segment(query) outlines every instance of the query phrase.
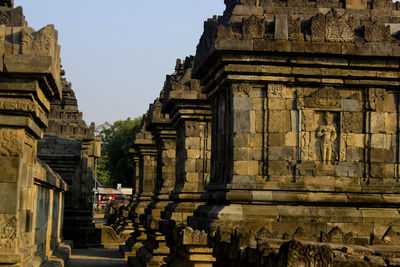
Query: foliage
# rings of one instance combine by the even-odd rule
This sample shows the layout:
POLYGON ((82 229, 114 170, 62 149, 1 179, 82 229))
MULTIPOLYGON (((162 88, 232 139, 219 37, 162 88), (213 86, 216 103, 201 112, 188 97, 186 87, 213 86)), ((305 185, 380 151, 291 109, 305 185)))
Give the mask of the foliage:
POLYGON ((97 178, 104 186, 111 187, 115 187, 117 183, 121 183, 125 187, 132 187, 132 164, 126 155, 128 145, 133 135, 133 129, 140 126, 141 117, 133 119, 129 118, 125 120, 120 120, 111 124, 107 122, 97 128, 98 134, 102 139, 102 155, 97 164, 97 178))

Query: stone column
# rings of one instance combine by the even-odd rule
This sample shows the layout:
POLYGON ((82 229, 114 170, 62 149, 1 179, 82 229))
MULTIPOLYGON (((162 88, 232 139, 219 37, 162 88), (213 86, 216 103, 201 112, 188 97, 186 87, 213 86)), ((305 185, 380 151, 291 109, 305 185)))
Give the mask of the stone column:
POLYGON ((151 202, 152 198, 154 195, 154 191, 156 179, 157 157, 157 149, 150 132, 146 131, 146 118, 148 114, 143 117, 141 129, 136 133, 132 142, 131 148, 136 156, 137 160, 137 193, 136 197, 130 208, 130 216, 134 222, 135 229, 130 238, 126 241, 125 245, 120 246, 120 250, 127 259, 130 256, 136 256, 137 250, 143 246, 142 242, 146 240, 147 237, 144 226, 140 219, 145 215, 145 210, 151 202))
POLYGON ((23 19, 22 8, 13 9, 4 9, 4 13, 10 13, 8 26, 0 25, 0 47, 1 59, 0 70, 1 74, 0 83, 0 265, 27 266, 40 266, 42 259, 35 256, 37 248, 35 242, 35 207, 36 199, 34 199, 34 167, 36 163, 37 140, 43 137, 43 133, 48 123, 47 116, 50 110, 50 100, 61 96, 59 48, 57 41, 57 32, 52 25, 47 26, 36 33, 32 28, 26 27, 23 19), (22 18, 20 24, 10 20, 22 18))
MULTIPOLYGON (((149 115, 147 118, 147 130, 151 131, 155 142, 157 146, 157 175, 155 187, 155 194, 152 202, 147 208, 144 216, 141 217, 141 221, 144 225, 146 230, 147 238, 145 246, 140 249, 138 253, 138 257, 131 259, 133 265, 142 264, 142 265, 151 264, 160 265, 165 264, 165 260, 170 254, 169 248, 166 245, 165 236, 161 233, 160 224, 162 213, 167 205, 171 203, 169 199, 170 193, 174 188, 175 182, 175 169, 176 141, 176 132, 171 126, 169 116, 161 113, 161 103, 159 98, 150 107, 149 115)), ((160 95, 163 96, 163 91, 160 95)))

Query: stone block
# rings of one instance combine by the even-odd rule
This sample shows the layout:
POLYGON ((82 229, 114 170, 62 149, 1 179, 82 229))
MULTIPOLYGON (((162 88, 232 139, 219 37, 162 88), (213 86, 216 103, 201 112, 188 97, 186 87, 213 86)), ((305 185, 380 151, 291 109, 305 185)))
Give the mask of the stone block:
POLYGON ((298 132, 300 129, 299 115, 299 111, 297 110, 291 110, 291 131, 294 132, 298 132))
POLYGON ((350 133, 352 134, 347 134, 347 137, 346 142, 347 146, 356 147, 364 148, 365 138, 363 134, 356 134, 350 133))
POLYGON ((233 168, 233 174, 236 175, 258 175, 258 161, 234 161, 233 168))
MULTIPOLYGON (((250 184, 251 188, 256 188, 256 178, 255 176, 247 175, 234 175, 233 174, 231 183, 233 184, 240 185, 245 185, 245 188, 243 189, 251 189, 248 187, 250 184)), ((249 194, 250 194, 250 192, 246 192, 249 194)))
POLYGON ((285 146, 289 146, 296 147, 298 142, 298 133, 296 132, 290 132, 284 135, 284 144, 285 146))
POLYGON ((16 213, 18 208, 18 202, 17 195, 18 197, 17 188, 17 184, 15 183, 0 183, 0 214, 5 213, 16 213))
POLYGON ((248 111, 252 109, 252 98, 248 97, 244 97, 234 96, 233 99, 233 108, 235 111, 236 113, 236 110, 241 111, 248 111))
POLYGON ((370 156, 371 162, 384 162, 385 154, 385 153, 384 149, 376 148, 372 148, 370 151, 370 156))
POLYGON ((293 147, 283 147, 282 152, 282 159, 285 160, 292 161, 296 159, 296 149, 293 147))
POLYGON ((361 158, 360 155, 361 157, 362 149, 361 152, 359 147, 347 147, 346 152, 346 161, 349 162, 359 162, 361 158))
POLYGON ((396 110, 397 102, 397 96, 396 94, 392 94, 388 93, 385 95, 384 104, 382 108, 382 111, 387 112, 394 112, 396 110))
POLYGON ((234 135, 234 140, 233 142, 235 147, 248 147, 250 143, 251 135, 247 133, 238 133, 234 135))
POLYGON ((265 111, 256 110, 255 113, 255 129, 256 133, 262 133, 266 132, 266 125, 265 118, 266 120, 266 115, 265 111))
POLYGON ((268 145, 271 146, 281 146, 286 145, 286 140, 285 135, 278 133, 272 133, 268 135, 268 145))
POLYGON ((234 113, 233 124, 234 132, 237 133, 250 133, 251 127, 251 123, 250 112, 248 111, 235 111, 234 113))
POLYGON ((286 161, 269 161, 268 164, 268 175, 274 176, 275 175, 292 175, 292 173, 291 169, 286 161))
POLYGON ((291 130, 291 126, 290 111, 270 110, 269 112, 269 116, 268 129, 270 133, 285 133, 290 131, 291 130))
POLYGON ((287 14, 278 14, 280 15, 275 15, 275 28, 274 39, 277 40, 288 40, 288 19, 287 14))
POLYGON ((262 134, 258 134, 258 133, 256 134, 250 134, 249 137, 249 142, 247 146, 253 147, 262 147, 264 143, 265 145, 264 135, 262 134))
POLYGON ((362 133, 363 131, 363 122, 364 118, 363 117, 363 113, 355 112, 343 112, 343 131, 346 133, 362 133))
POLYGON ((21 174, 21 167, 22 169, 21 159, 16 157, 0 157, 0 183, 16 183, 18 180, 21 174))
POLYGON ((252 156, 252 150, 250 148, 246 147, 235 147, 234 150, 234 160, 245 161, 251 160, 252 156))
POLYGON ((275 98, 272 98, 268 99, 268 109, 273 110, 281 110, 285 109, 285 99, 275 98))
POLYGON ((385 132, 389 134, 395 134, 397 130, 397 122, 396 113, 387 113, 385 116, 385 132))
POLYGON ((277 161, 283 160, 283 147, 279 146, 269 146, 268 149, 268 160, 277 161))
MULTIPOLYGON (((185 140, 185 144, 187 149, 201 150, 202 145, 201 142, 200 138, 196 137, 187 137, 185 140)), ((175 157, 175 155, 172 156, 175 157)))
POLYGON ((372 148, 376 148, 383 149, 385 145, 385 143, 386 135, 382 134, 372 134, 371 137, 371 146, 372 148))
POLYGON ((382 178, 384 175, 384 165, 381 163, 371 163, 370 166, 370 176, 373 178, 382 178))
POLYGON ((370 208, 360 208, 361 215, 363 220, 363 222, 384 223, 396 223, 400 218, 399 214, 397 209, 386 209, 382 208, 378 209, 370 208))

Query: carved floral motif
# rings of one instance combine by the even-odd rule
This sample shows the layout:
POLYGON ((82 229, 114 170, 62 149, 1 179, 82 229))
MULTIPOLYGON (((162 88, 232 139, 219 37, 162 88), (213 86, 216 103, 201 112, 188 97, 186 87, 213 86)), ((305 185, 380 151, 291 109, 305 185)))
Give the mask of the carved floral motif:
POLYGON ((12 129, 0 129, 0 154, 1 156, 12 157, 20 157, 22 154, 22 142, 18 137, 17 131, 12 129))
POLYGON ((16 110, 28 112, 36 112, 37 108, 35 104, 31 101, 25 100, 16 101, 12 101, 1 99, 0 100, 0 110, 5 110, 14 111, 16 110))
POLYGON ((378 106, 384 102, 386 91, 383 89, 377 89, 373 88, 369 90, 368 95, 368 100, 366 104, 368 109, 372 110, 376 110, 377 106, 378 106))
POLYGON ((207 243, 208 236, 207 235, 204 231, 195 230, 191 229, 193 228, 187 227, 180 233, 182 234, 183 244, 186 245, 206 245, 207 243))
POLYGON ((325 109, 340 108, 341 106, 341 97, 339 93, 335 88, 331 87, 325 87, 315 92, 308 97, 305 98, 305 103, 306 107, 313 108, 321 108, 325 109))
POLYGON ((364 24, 364 37, 366 42, 385 42, 389 41, 391 37, 390 32, 390 26, 386 26, 382 23, 377 21, 370 22, 372 21, 369 21, 364 24))
POLYGON ((334 8, 325 15, 319 14, 312 18, 311 25, 311 32, 312 40, 319 42, 324 40, 332 42, 352 42, 354 39, 354 30, 352 26, 353 22, 352 16, 351 18, 346 13, 340 16, 334 8))
POLYGON ((275 98, 282 98, 283 96, 283 91, 284 85, 280 84, 269 84, 268 87, 268 97, 275 98))
POLYGON ((297 18, 297 19, 292 16, 289 15, 288 18, 288 28, 289 40, 296 41, 300 41, 304 40, 303 35, 301 32, 301 23, 300 18, 297 18))
POLYGON ((26 27, 22 28, 21 32, 22 48, 22 54, 27 55, 54 55, 54 51, 56 44, 57 34, 55 29, 53 25, 49 25, 36 32, 31 28, 26 27))
POLYGON ((6 215, 0 215, 0 249, 11 249, 15 248, 15 240, 17 237, 17 221, 15 217, 11 217, 6 215))
POLYGON ((243 35, 244 38, 263 38, 265 33, 265 23, 264 19, 260 19, 256 16, 253 15, 248 18, 249 19, 245 19, 244 18, 242 27, 243 35))

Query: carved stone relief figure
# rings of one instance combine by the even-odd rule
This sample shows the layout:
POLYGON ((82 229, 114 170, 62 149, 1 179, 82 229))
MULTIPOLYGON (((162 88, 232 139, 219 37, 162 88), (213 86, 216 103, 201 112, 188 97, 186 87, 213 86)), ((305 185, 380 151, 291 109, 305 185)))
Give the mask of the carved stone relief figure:
POLYGON ((317 137, 319 137, 321 142, 320 143, 321 155, 322 163, 325 164, 330 164, 332 159, 332 154, 336 155, 335 156, 334 160, 337 160, 337 153, 334 146, 334 141, 335 141, 337 137, 337 133, 335 128, 333 125, 333 115, 328 112, 325 112, 324 116, 325 124, 320 126, 318 129, 317 133, 317 137))

